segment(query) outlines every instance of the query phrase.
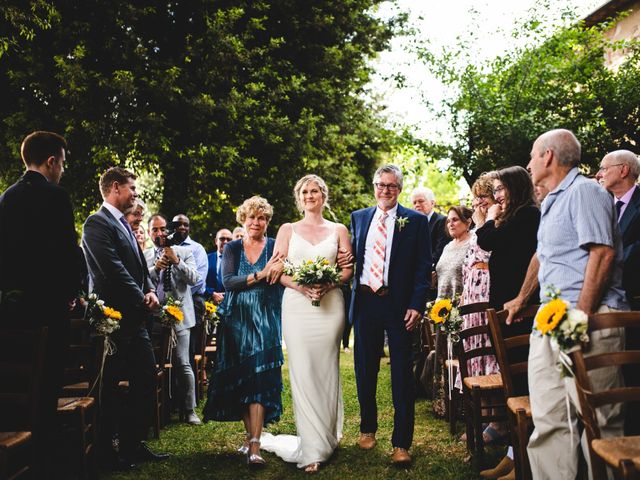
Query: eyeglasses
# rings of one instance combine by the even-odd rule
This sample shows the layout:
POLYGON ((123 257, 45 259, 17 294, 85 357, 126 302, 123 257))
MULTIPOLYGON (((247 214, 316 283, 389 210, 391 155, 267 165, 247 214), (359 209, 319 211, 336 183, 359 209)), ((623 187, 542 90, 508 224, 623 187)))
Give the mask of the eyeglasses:
POLYGON ((220 241, 224 241, 229 242, 233 240, 231 237, 219 237, 218 240, 220 241))
POLYGON ((386 189, 390 190, 388 191, 390 192, 394 192, 398 190, 399 189, 399 185, 395 184, 375 183, 374 182, 374 186, 375 186, 377 190, 382 191, 386 189))
POLYGON ((617 163, 619 164, 615 164, 606 166, 600 166, 599 170, 597 171, 601 172, 606 173, 608 169, 613 167, 625 165, 624 163, 617 163))
POLYGON ((493 189, 493 194, 494 196, 499 193, 503 191, 504 191, 504 186, 500 186, 493 189))

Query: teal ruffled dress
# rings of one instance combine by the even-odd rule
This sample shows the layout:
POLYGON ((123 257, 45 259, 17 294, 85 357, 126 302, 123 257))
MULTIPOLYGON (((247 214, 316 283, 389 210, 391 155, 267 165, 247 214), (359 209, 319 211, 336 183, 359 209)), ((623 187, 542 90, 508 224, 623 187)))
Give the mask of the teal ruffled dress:
POLYGON ((258 403, 265 407, 265 425, 279 420, 282 412, 282 403, 281 399, 282 385, 281 367, 284 362, 281 343, 281 315, 282 289, 281 285, 269 285, 263 281, 250 287, 245 284, 247 276, 262 270, 273 252, 273 239, 268 239, 267 245, 255 264, 248 263, 240 240, 229 243, 225 247, 223 258, 223 273, 226 290, 225 299, 218 310, 221 320, 218 326, 217 357, 210 381, 207 403, 204 408, 204 420, 240 421, 247 404, 258 403))

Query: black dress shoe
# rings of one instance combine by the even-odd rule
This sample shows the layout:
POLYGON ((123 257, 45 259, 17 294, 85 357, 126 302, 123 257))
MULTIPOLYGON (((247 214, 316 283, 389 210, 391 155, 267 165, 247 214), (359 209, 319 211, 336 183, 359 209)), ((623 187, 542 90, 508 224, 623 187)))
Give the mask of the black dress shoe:
POLYGON ((127 455, 126 459, 127 458, 134 462, 154 462, 166 460, 171 456, 167 453, 155 453, 143 442, 141 442, 137 449, 134 450, 131 455, 127 455))

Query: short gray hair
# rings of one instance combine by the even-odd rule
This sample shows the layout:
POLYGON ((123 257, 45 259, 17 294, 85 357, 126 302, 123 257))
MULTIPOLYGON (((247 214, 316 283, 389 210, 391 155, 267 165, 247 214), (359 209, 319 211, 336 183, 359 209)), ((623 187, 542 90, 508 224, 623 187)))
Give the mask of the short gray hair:
POLYGON ((542 134, 538 139, 540 148, 544 153, 547 149, 553 151, 555 156, 558 160, 559 166, 575 167, 579 164, 581 156, 581 145, 574 133, 566 129, 555 129, 542 134))
POLYGON ((435 197, 434 192, 430 189, 426 187, 416 187, 411 193, 410 196, 410 200, 413 201, 416 197, 421 196, 422 196, 428 201, 436 201, 435 197))
POLYGON ((373 178, 374 182, 384 173, 390 173, 394 175, 400 190, 402 189, 403 183, 403 174, 400 168, 395 165, 391 164, 385 164, 378 168, 375 173, 373 178))
POLYGON ((630 151, 625 149, 621 149, 608 153, 605 157, 610 157, 616 160, 615 161, 628 166, 630 176, 636 181, 640 175, 640 161, 637 155, 630 151))
POLYGON ((126 214, 130 214, 134 212, 139 209, 143 210, 142 211, 142 214, 146 213, 147 208, 145 203, 139 198, 137 197, 134 202, 133 206, 128 209, 125 213, 126 214))

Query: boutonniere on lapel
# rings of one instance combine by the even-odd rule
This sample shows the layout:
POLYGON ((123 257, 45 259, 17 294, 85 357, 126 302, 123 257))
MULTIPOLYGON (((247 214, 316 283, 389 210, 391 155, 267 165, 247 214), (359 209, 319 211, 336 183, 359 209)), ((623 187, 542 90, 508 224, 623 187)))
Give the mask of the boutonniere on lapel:
POLYGON ((397 224, 398 231, 402 231, 403 228, 409 223, 409 219, 405 216, 397 216, 395 220, 396 226, 397 224))

